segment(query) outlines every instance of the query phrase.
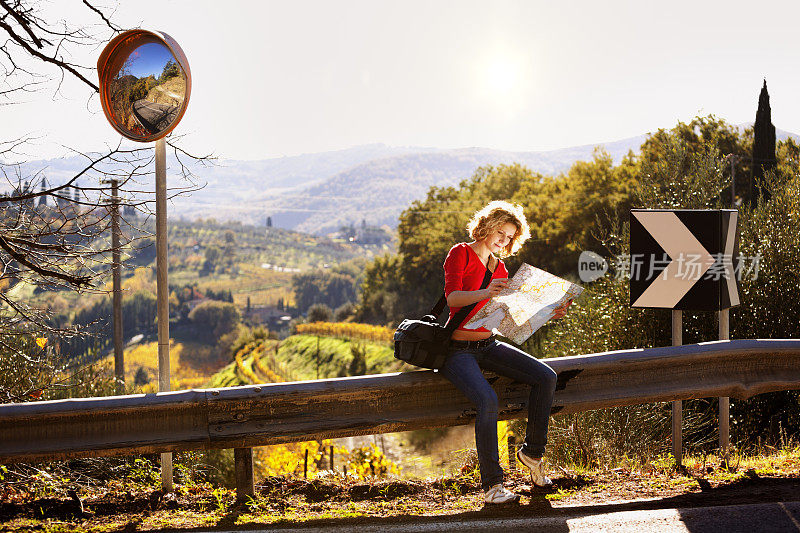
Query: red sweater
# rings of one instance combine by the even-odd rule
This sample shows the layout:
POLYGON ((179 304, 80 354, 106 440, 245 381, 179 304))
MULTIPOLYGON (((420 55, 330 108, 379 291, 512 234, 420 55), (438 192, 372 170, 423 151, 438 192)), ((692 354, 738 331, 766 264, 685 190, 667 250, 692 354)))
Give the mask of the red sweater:
MULTIPOLYGON (((479 289, 485 275, 486 269, 476 252, 466 243, 461 242, 451 248, 444 262, 445 286, 445 297, 454 291, 471 291, 479 289)), ((508 277, 508 273, 502 260, 498 260, 498 264, 492 275, 492 279, 508 277)), ((467 323, 489 300, 485 299, 478 302, 461 324, 467 323)), ((467 329, 459 326, 457 330, 487 332, 488 330, 482 327, 475 329, 467 329)), ((449 319, 451 319, 461 307, 451 307, 449 311, 449 319)))

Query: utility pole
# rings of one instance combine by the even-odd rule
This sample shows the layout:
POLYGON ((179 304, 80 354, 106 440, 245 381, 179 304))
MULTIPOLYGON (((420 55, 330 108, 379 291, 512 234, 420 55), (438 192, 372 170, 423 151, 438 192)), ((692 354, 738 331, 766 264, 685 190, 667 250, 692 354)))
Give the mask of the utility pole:
POLYGON ((115 376, 118 394, 124 393, 125 385, 125 373, 123 343, 123 328, 120 259, 120 216, 119 211, 118 180, 112 178, 111 182, 112 196, 112 262, 113 296, 112 304, 113 314, 113 332, 115 371, 115 376))
POLYGON ((111 217, 112 257, 112 313, 114 358, 115 392, 120 395, 124 393, 125 387, 125 376, 123 334, 122 301, 121 279, 120 266, 121 268, 120 240, 119 182, 116 178, 103 182, 111 185, 110 211, 111 217))

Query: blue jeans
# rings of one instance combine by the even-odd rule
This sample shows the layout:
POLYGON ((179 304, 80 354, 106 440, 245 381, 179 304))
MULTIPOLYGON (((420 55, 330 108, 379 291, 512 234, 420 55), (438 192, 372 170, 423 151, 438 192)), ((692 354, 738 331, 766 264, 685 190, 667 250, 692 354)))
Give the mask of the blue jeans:
POLYGON ((482 368, 532 386, 528 403, 528 421, 525 441, 522 447, 524 453, 532 457, 541 457, 545 450, 549 419, 558 374, 548 366, 534 357, 508 344, 495 340, 485 347, 473 349, 453 348, 440 372, 464 393, 477 410, 475 425, 476 445, 480 469, 482 488, 486 490, 503 481, 504 473, 500 465, 497 436, 498 406, 497 395, 482 373, 482 368))

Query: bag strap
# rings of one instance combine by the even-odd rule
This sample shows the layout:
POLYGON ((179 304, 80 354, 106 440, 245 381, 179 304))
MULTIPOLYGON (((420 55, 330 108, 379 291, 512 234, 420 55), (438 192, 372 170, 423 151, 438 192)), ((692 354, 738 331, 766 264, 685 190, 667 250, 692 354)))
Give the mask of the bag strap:
MULTIPOLYGON (((446 304, 446 297, 443 292, 442 295, 435 305, 431 309, 428 314, 437 317, 441 314, 446 304)), ((486 284, 482 284, 479 290, 485 288, 488 284, 487 280, 483 279, 486 284)), ((488 260, 487 262, 486 270, 490 273, 489 282, 491 279, 492 272, 488 270, 488 260)), ((465 268, 469 265, 470 257, 467 253, 467 262, 465 268)), ((477 302, 474 304, 470 304, 473 306, 468 308, 467 314, 477 303, 477 302)), ((454 321, 458 317, 458 313, 453 318, 454 321)), ((496 269, 499 265, 499 261, 496 267, 496 269)))
MULTIPOLYGON (((448 331, 448 336, 453 333, 479 302, 474 302, 474 303, 461 308, 447 323, 444 328, 448 331)), ((481 285, 478 290, 482 290, 488 286, 494 273, 487 268, 481 285)))
MULTIPOLYGON (((444 293, 442 293, 441 297, 434 306, 433 306, 428 314, 437 317, 441 314, 446 304, 446 297, 444 293)), ((466 258, 465 271, 469 265, 470 259, 470 255, 468 252, 466 258)))

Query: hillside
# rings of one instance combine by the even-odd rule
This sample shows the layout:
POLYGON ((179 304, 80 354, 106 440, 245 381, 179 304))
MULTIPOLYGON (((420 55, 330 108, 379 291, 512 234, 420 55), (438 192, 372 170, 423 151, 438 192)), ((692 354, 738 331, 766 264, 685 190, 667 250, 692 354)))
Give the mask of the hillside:
MULTIPOLYGON (((391 250, 393 244, 372 245, 318 237, 280 228, 247 226, 237 222, 221 223, 212 220, 182 221, 171 222, 168 229, 171 337, 193 353, 203 351, 192 346, 195 342, 206 342, 204 360, 213 361, 229 358, 205 340, 197 341, 197 332, 189 318, 192 309, 207 299, 233 302, 248 325, 264 324, 276 331, 286 329, 287 318, 278 320, 282 316, 294 316, 306 310, 294 308, 293 277, 300 273, 335 272, 343 265, 358 271, 368 259, 391 250)), ((97 337, 73 337, 62 342, 63 353, 71 357, 86 356, 93 360, 103 357, 111 350, 111 302, 108 294, 47 290, 25 283, 17 283, 8 294, 30 305, 49 309, 55 323, 63 325, 81 325, 97 337)), ((122 274, 123 302, 123 335, 126 340, 144 336, 144 342, 155 340, 155 238, 147 233, 154 232, 154 220, 138 220, 145 234, 124 249, 122 274)), ((355 300, 355 276, 336 277, 338 283, 350 283, 336 296, 355 300)), ((111 290, 111 279, 106 279, 100 290, 111 290)), ((345 302, 325 300, 336 307, 345 302)), ((151 376, 156 374, 146 367, 151 376)))
MULTIPOLYGON (((311 233, 323 234, 337 230, 341 226, 364 219, 373 225, 396 226, 398 216, 412 201, 424 198, 430 186, 453 186, 471 175, 478 166, 520 163, 544 174, 555 174, 567 169, 573 161, 590 158, 594 147, 586 146, 551 152, 506 152, 476 148, 443 151, 435 153, 420 153, 373 160, 354 167, 319 184, 306 189, 296 196, 280 196, 267 203, 266 209, 278 224, 311 233)), ((641 144, 642 138, 637 138, 631 142, 614 143, 612 155, 618 160, 635 144, 641 144)))
MULTIPOLYGON (((340 226, 365 220, 369 225, 396 227, 398 214, 413 200, 423 198, 430 186, 452 186, 473 174, 477 166, 520 163, 537 172, 553 175, 566 170, 574 161, 590 159, 596 146, 602 146, 617 162, 630 151, 637 152, 646 138, 645 134, 617 141, 572 147, 548 151, 513 152, 478 148, 443 149, 414 147, 392 147, 381 144, 365 145, 342 150, 252 161, 219 160, 211 167, 189 162, 188 167, 195 174, 197 182, 206 186, 200 190, 175 198, 169 208, 170 219, 215 217, 220 221, 235 220, 262 226, 269 215, 275 226, 323 235, 338 230, 340 226)), ((22 169, 27 175, 42 170, 50 183, 62 183, 85 165, 82 157, 27 162, 22 169)), ((186 186, 177 177, 177 163, 168 156, 168 180, 170 187, 186 186)), ((777 140, 800 136, 783 130, 776 130, 777 140)))
POLYGON ((291 336, 280 342, 269 340, 258 340, 247 344, 235 353, 232 361, 209 378, 205 387, 226 387, 250 384, 295 381, 384 373, 407 368, 402 362, 394 358, 392 348, 386 343, 348 338, 337 338, 305 334, 291 336))
MULTIPOLYGON (((207 216, 211 210, 218 219, 236 219, 259 225, 269 215, 276 226, 322 235, 338 230, 341 226, 366 220, 369 225, 396 227, 398 214, 413 200, 423 198, 430 186, 452 186, 471 175, 478 166, 519 162, 538 172, 553 174, 566 170, 574 161, 591 158, 595 144, 550 151, 530 152, 511 152, 478 148, 448 149, 392 148, 381 145, 368 145, 347 151, 315 154, 257 162, 223 162, 224 167, 197 170, 198 177, 208 182, 206 188, 175 204, 174 212, 184 216, 207 216), (353 162, 332 172, 331 158, 337 155, 339 163, 353 162), (290 160, 291 166, 280 169, 267 168, 285 159, 290 160)), ((602 145, 618 161, 630 150, 637 150, 644 139, 644 135, 602 145)))
MULTIPOLYGON (((237 220, 263 225, 268 213, 261 212, 261 207, 253 202, 254 198, 268 198, 274 195, 291 193, 320 182, 352 167, 371 160, 395 155, 424 152, 431 149, 416 147, 391 147, 380 144, 372 144, 341 150, 259 160, 245 160, 215 159, 211 165, 202 165, 190 160, 183 161, 204 188, 191 194, 179 196, 170 203, 168 216, 172 219, 182 218, 213 217, 219 220, 237 220)), ((40 171, 50 184, 60 184, 66 182, 87 165, 87 159, 80 156, 67 157, 27 162, 19 166, 23 175, 34 175, 40 171)), ((167 178, 169 187, 184 187, 188 184, 177 177, 180 168, 171 150, 167 152, 167 178)), ((123 146, 122 148, 141 148, 141 145, 123 146)), ((5 190, 0 184, 0 194, 5 190)))

